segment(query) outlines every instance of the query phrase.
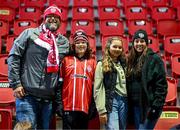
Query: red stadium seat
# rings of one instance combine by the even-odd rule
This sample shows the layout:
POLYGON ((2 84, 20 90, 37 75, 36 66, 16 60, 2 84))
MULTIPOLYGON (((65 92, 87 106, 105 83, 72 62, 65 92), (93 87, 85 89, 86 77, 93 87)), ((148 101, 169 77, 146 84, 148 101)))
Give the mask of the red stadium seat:
POLYGON ((176 6, 177 16, 177 20, 180 21, 180 6, 178 6, 177 8, 176 6))
POLYGON ((163 109, 163 111, 160 118, 159 119, 156 125, 154 130, 170 130, 170 128, 171 128, 179 124, 180 124, 180 107, 178 106, 165 106, 163 109))
POLYGON ((120 19, 120 9, 117 7, 115 7, 111 6, 113 7, 108 6, 106 7, 99 7, 98 9, 99 15, 99 19, 102 20, 116 19, 120 19))
POLYGON ((13 118, 12 113, 9 109, 4 109, 0 108, 0 129, 5 129, 3 130, 8 129, 9 129, 9 130, 13 128, 12 123, 12 116, 13 118))
POLYGON ((168 0, 144 0, 147 2, 145 2, 147 7, 150 8, 152 8, 158 6, 168 6, 169 2, 168 4, 168 0))
MULTIPOLYGON (((119 36, 122 40, 124 44, 123 43, 123 47, 126 54, 128 51, 128 46, 129 42, 127 38, 127 37, 122 36, 118 35, 117 36, 118 38, 119 36)), ((114 35, 110 36, 102 36, 101 42, 102 44, 102 50, 104 54, 104 50, 106 46, 107 42, 108 39, 114 35)))
POLYGON ((172 7, 177 8, 175 7, 180 7, 180 1, 178 0, 171 0, 170 3, 172 7))
POLYGON ((137 30, 142 29, 146 31, 148 35, 152 35, 153 34, 152 29, 152 23, 148 21, 144 20, 129 20, 128 23, 128 31, 131 36, 134 35, 134 34, 137 30))
POLYGON ((100 130, 100 126, 99 117, 97 113, 96 117, 91 120, 89 120, 88 127, 89 130, 100 130))
POLYGON ((80 20, 75 20, 71 21, 71 34, 74 34, 76 30, 81 29, 83 30, 88 34, 86 35, 93 36, 95 35, 95 27, 94 22, 91 21, 86 19, 78 19, 80 20))
POLYGON ((120 20, 102 20, 104 21, 100 21, 100 34, 104 36, 121 35, 125 34, 124 33, 124 29, 123 24, 120 20))
POLYGON ((60 28, 56 31, 63 35, 66 35, 67 22, 63 22, 62 20, 60 28))
POLYGON ((0 7, 10 7, 15 9, 19 7, 20 5, 20 0, 1 0, 0 3, 1 1, 0 7))
POLYGON ((6 47, 6 53, 8 54, 10 51, 13 45, 14 41, 16 38, 16 36, 12 35, 14 36, 10 36, 10 34, 7 38, 6 47))
POLYGON ((16 35, 18 35, 23 31, 28 28, 33 28, 38 26, 38 24, 30 20, 15 20, 14 23, 14 28, 13 26, 14 30, 14 35, 18 36, 16 35))
POLYGON ((58 6, 58 7, 61 11, 62 15, 62 20, 63 22, 67 22, 68 16, 68 9, 67 8, 58 6))
POLYGON ((180 54, 174 54, 173 56, 172 54, 171 60, 172 74, 173 77, 178 78, 180 77, 180 54))
POLYGON ((73 6, 76 7, 93 7, 93 0, 73 0, 73 6))
POLYGON ((122 6, 126 11, 126 8, 129 6, 140 6, 141 8, 143 1, 144 0, 121 0, 122 6))
POLYGON ((49 5, 53 5, 54 4, 58 6, 58 7, 62 7, 67 8, 69 7, 69 1, 71 0, 49 0, 49 5))
POLYGON ((154 7, 151 12, 152 19, 156 21, 161 20, 170 20, 168 19, 172 20, 175 20, 176 16, 174 9, 167 6, 162 6, 164 7, 154 7))
POLYGON ((6 54, 1 54, 0 57, 0 63, 1 67, 0 72, 0 76, 5 77, 9 76, 8 75, 8 68, 7 61, 8 55, 6 54))
POLYGON ((147 18, 147 12, 146 8, 144 8, 141 6, 128 6, 125 11, 125 15, 127 20, 137 20, 141 19, 142 21, 142 19, 146 20, 147 18))
POLYGON ((87 7, 73 7, 72 10, 72 18, 73 20, 77 20, 83 18, 85 18, 92 21, 94 20, 94 12, 93 8, 87 7))
POLYGON ((5 36, 9 34, 9 26, 8 22, 6 22, 2 20, 0 20, 0 37, 3 36, 5 36))
POLYGON ((13 21, 15 18, 15 10, 11 8, 7 7, 0 7, 0 19, 6 21, 13 21))
POLYGON ((173 53, 174 54, 180 53, 180 34, 179 36, 175 35, 176 36, 169 36, 165 37, 164 44, 165 57, 166 59, 170 59, 170 57, 173 53))
POLYGON ((0 53, 1 55, 2 44, 2 40, 0 36, 0 53))
POLYGON ((148 36, 149 42, 148 47, 152 49, 154 52, 158 53, 160 51, 159 46, 159 39, 157 37, 153 36, 148 36))
POLYGON ((24 3, 26 7, 37 7, 43 9, 45 4, 46 4, 46 0, 24 0, 24 3))
POLYGON ((26 7, 20 7, 19 10, 19 19, 24 20, 31 20, 36 22, 42 19, 41 14, 42 16, 42 10, 41 12, 40 8, 33 6, 30 6, 26 7))
POLYGON ((172 77, 167 77, 166 80, 167 78, 168 86, 168 91, 165 102, 165 105, 170 106, 168 105, 172 106, 176 106, 177 100, 177 80, 172 77))
MULTIPOLYGON (((6 124, 10 123, 11 130, 12 128, 12 116, 15 116, 15 97, 13 95, 13 89, 6 85, 4 85, 8 83, 8 81, 6 80, 1 81, 3 80, 0 81, 1 86, 0 91, 0 109, 5 109, 9 111, 7 112, 11 115, 9 117, 9 115, 7 116, 5 121, 6 121, 6 124), (10 118, 9 120, 6 119, 10 118)), ((0 124, 0 130, 2 126, 0 124)), ((5 129, 7 127, 6 125, 5 129)), ((8 126, 9 128, 9 125, 8 126)))
POLYGON ((159 20, 157 23, 157 34, 162 37, 163 36, 180 35, 180 23, 178 21, 172 20, 159 20))
POLYGON ((111 6, 110 7, 112 6, 117 7, 118 3, 117 0, 98 0, 98 6, 100 7, 104 6, 103 7, 111 6))
POLYGON ((14 106, 15 101, 15 97, 13 95, 13 89, 11 88, 0 88, 0 108, 4 108, 5 107, 6 109, 6 106, 11 105, 13 104, 14 106))

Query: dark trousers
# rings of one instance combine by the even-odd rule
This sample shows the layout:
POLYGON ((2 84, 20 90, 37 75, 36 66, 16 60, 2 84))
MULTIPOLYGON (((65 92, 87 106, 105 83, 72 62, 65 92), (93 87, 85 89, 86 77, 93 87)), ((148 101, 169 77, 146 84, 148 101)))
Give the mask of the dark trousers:
POLYGON ((88 115, 86 113, 78 111, 65 111, 63 114, 63 128, 64 130, 69 129, 87 129, 88 127, 88 115))

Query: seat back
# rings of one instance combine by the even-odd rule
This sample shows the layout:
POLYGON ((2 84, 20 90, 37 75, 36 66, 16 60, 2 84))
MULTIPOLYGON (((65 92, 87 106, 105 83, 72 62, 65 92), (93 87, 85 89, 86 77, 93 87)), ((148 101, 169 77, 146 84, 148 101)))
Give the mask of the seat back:
POLYGON ((180 35, 177 35, 173 36, 169 36, 165 37, 164 44, 164 48, 166 59, 170 59, 170 57, 173 53, 174 54, 180 53, 180 35))
POLYGON ((0 57, 0 63, 1 67, 0 72, 0 76, 7 77, 8 75, 8 67, 7 62, 8 54, 1 54, 0 57))
POLYGON ((179 32, 180 28, 180 23, 174 20, 159 20, 157 23, 157 33, 159 36, 160 37, 169 36, 173 35, 177 35, 180 34, 180 30, 179 32))
POLYGON ((155 52, 158 53, 160 51, 159 46, 159 39, 157 37, 153 36, 148 36, 149 43, 148 46, 150 48, 155 52))
POLYGON ((13 8, 7 7, 0 7, 0 19, 6 21, 10 21, 10 22, 14 20, 15 18, 15 10, 13 8))
POLYGON ((58 6, 59 7, 63 7, 68 8, 69 6, 69 1, 71 0, 49 0, 49 5, 53 5, 54 4, 58 6))
POLYGON ((5 36, 9 34, 9 26, 8 22, 6 22, 2 20, 0 20, 0 30, 1 34, 0 32, 0 37, 3 36, 5 36))
POLYGON ((4 109, 0 108, 0 129, 10 129, 8 130, 12 129, 12 114, 10 110, 8 109, 4 109))
POLYGON ((7 36, 6 49, 6 51, 7 55, 10 51, 13 45, 14 41, 16 38, 16 36, 7 36))
POLYGON ((93 8, 87 7, 73 7, 72 10, 72 16, 73 20, 77 20, 83 18, 85 18, 92 21, 94 20, 94 15, 93 8))
POLYGON ((29 28, 34 28, 38 26, 38 24, 37 23, 30 20, 15 20, 14 23, 14 28, 13 26, 14 30, 14 35, 18 36, 18 35, 26 29, 29 28))
POLYGON ((168 130, 173 127, 179 124, 180 122, 180 107, 176 106, 165 106, 163 109, 163 111, 161 115, 161 116, 156 124, 155 129, 156 130, 168 130))
POLYGON ((152 23, 148 21, 144 20, 129 20, 128 23, 128 31, 131 36, 134 35, 134 34, 137 30, 142 29, 146 31, 148 35, 152 35, 153 34, 152 29, 152 23))
POLYGON ((121 0, 122 6, 126 12, 126 8, 129 6, 142 6, 143 0, 121 0))
POLYGON ((116 0, 98 0, 98 6, 100 7, 104 6, 102 7, 112 6, 116 7, 118 5, 118 1, 116 0))
POLYGON ((142 19, 146 20, 147 18, 147 12, 146 8, 145 8, 141 6, 128 6, 125 11, 126 19, 129 20, 140 20, 138 19, 144 20, 142 19))
POLYGON ((176 16, 176 14, 173 8, 171 8, 167 6, 166 7, 162 6, 164 7, 154 7, 152 10, 152 14, 151 12, 152 19, 156 21, 161 20, 175 20, 176 16))
POLYGON ((102 20, 118 19, 120 19, 120 9, 117 7, 110 6, 106 7, 99 7, 98 9, 99 15, 99 19, 102 20))
POLYGON ((93 0, 73 0, 73 6, 76 7, 93 7, 93 0))
POLYGON ((167 78, 168 86, 168 92, 166 97, 165 104, 166 105, 176 106, 177 98, 177 80, 172 77, 167 77, 166 80, 167 78))
POLYGON ((14 9, 18 8, 20 5, 20 0, 1 0, 0 8, 1 7, 10 7, 14 9))
POLYGON ((180 77, 180 53, 178 54, 176 54, 172 55, 171 60, 172 73, 173 77, 177 78, 180 77))
POLYGON ((88 34, 86 35, 93 36, 95 35, 95 27, 94 22, 87 19, 78 19, 80 20, 75 20, 71 21, 71 34, 73 34, 77 31, 75 30, 81 29, 83 30, 88 34))
POLYGON ((41 20, 42 20, 42 11, 40 10, 41 9, 35 6, 26 6, 28 7, 24 6, 26 7, 20 7, 19 10, 19 19, 24 20, 31 20, 37 22, 41 20))
POLYGON ((168 4, 168 0, 144 0, 147 2, 145 2, 147 7, 152 9, 153 7, 160 6, 167 6, 168 4))
POLYGON ((44 5, 46 4, 47 0, 24 0, 24 3, 26 7, 32 7, 30 6, 37 7, 43 9, 44 9, 44 5))
POLYGON ((124 28, 123 23, 119 20, 117 20, 113 19, 115 20, 106 20, 100 21, 100 34, 104 36, 121 35, 125 34, 124 33, 124 28))

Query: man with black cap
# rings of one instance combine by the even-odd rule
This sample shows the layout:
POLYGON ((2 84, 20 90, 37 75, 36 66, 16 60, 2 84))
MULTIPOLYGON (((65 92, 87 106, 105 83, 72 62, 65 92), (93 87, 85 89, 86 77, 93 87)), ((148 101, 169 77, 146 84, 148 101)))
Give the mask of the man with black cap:
POLYGON ((54 5, 47 8, 44 12, 44 19, 42 24, 37 28, 31 28, 24 30, 14 42, 13 46, 9 54, 8 63, 8 77, 10 85, 14 91, 14 95, 16 98, 16 122, 22 122, 27 121, 31 123, 33 129, 49 129, 49 124, 52 114, 52 100, 54 99, 55 91, 55 86, 57 86, 59 66, 63 57, 69 52, 69 40, 57 32, 61 24, 61 20, 62 16, 60 9, 54 5))
POLYGON ((129 120, 134 118, 134 124, 136 129, 152 129, 154 128, 159 117, 162 111, 163 105, 164 105, 167 92, 167 86, 166 75, 163 62, 160 57, 149 48, 148 47, 148 36, 146 32, 146 31, 140 29, 140 30, 136 31, 133 37, 132 46, 128 56, 127 79, 128 102, 129 104, 128 111, 129 109, 129 120))

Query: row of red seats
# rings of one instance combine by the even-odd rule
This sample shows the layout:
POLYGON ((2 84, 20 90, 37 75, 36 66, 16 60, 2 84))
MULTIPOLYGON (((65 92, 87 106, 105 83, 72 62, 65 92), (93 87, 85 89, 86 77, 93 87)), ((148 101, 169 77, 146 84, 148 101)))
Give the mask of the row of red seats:
MULTIPOLYGON (((0 1, 2 6, 10 6, 14 8, 18 8, 22 3, 28 6, 44 7, 43 6, 44 4, 49 3, 50 5, 55 3, 56 4, 59 6, 69 7, 69 1, 71 0, 2 0, 0 1)), ((170 6, 176 7, 180 5, 180 4, 179 0, 146 0, 120 0, 121 6, 125 7, 133 5, 137 5, 140 6, 144 4, 148 7, 161 6, 172 5, 170 6)), ((93 0, 73 0, 73 5, 76 6, 93 6, 93 0)), ((114 6, 118 5, 118 0, 98 0, 98 6, 114 6)))
MULTIPOLYGON (((172 76, 176 78, 180 77, 180 69, 179 71, 180 65, 180 53, 179 55, 180 49, 180 43, 179 45, 180 36, 170 36, 165 39, 164 48, 164 58, 165 64, 168 60, 171 66, 172 74, 172 76)), ((7 37, 10 39, 6 40, 10 43, 6 43, 6 54, 1 54, 0 57, 0 63, 3 69, 0 70, 0 76, 4 76, 7 77, 7 69, 8 71, 7 64, 7 55, 9 52, 12 46, 13 42, 15 38, 16 37, 7 37)), ((155 52, 159 53, 159 43, 157 37, 151 36, 149 36, 149 47, 153 49, 155 52)), ((115 36, 119 36, 123 39, 124 43, 124 47, 126 52, 128 52, 129 45, 127 44, 130 42, 129 38, 118 35, 115 36)), ((104 51, 105 45, 106 43, 108 38, 112 36, 108 35, 104 35, 101 37, 102 47, 102 51, 104 51)), ((90 45, 93 49, 94 52, 96 52, 96 39, 92 37, 88 37, 90 38, 90 45)), ((72 41, 71 38, 70 36, 70 41, 72 41)), ((167 68, 166 65, 165 67, 167 68)))

